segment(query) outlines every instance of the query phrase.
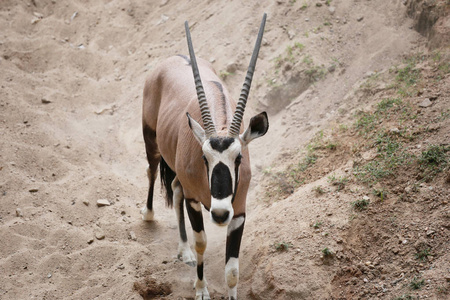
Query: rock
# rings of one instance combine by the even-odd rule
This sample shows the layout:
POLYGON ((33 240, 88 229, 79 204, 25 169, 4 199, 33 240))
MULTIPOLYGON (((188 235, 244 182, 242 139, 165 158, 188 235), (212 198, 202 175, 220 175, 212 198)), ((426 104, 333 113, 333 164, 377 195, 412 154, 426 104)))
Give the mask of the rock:
POLYGON ((93 237, 92 239, 91 237, 87 242, 88 244, 92 244, 94 241, 93 237))
POLYGON ((431 100, 429 98, 425 98, 419 105, 419 107, 426 108, 431 106, 432 104, 431 100))
POLYGON ((134 231, 130 231, 129 236, 131 240, 136 241, 137 240, 136 233, 135 235, 134 231))
POLYGON ((362 16, 361 16, 357 18, 357 21, 360 22, 365 18, 362 16))
POLYGON ((44 104, 48 104, 53 102, 47 99, 48 98, 43 97, 41 100, 41 102, 44 104))
POLYGON ((97 232, 96 234, 95 232, 95 236, 98 240, 102 240, 105 239, 105 234, 102 232, 97 232))
POLYGON ((290 40, 292 40, 295 36, 296 35, 294 31, 290 30, 287 32, 287 33, 290 40))
POLYGON ((21 209, 20 208, 16 208, 16 216, 19 217, 23 217, 23 213, 21 209))
POLYGON ((86 200, 81 201, 84 203, 82 204, 86 204, 84 205, 89 206, 89 202, 90 201, 86 200))
POLYGON ((52 274, 50 272, 47 276, 47 278, 51 278, 52 276, 52 274))
POLYGON ((331 15, 333 15, 335 12, 335 7, 331 6, 328 8, 328 9, 331 15))
POLYGON ((393 128, 392 129, 391 127, 390 132, 395 133, 396 133, 396 134, 400 132, 400 130, 396 127, 393 128))
POLYGON ((371 198, 366 195, 364 195, 363 198, 363 200, 367 200, 365 201, 371 200, 369 199, 371 198))
POLYGON ((432 236, 435 232, 436 231, 430 230, 426 232, 427 237, 428 236, 432 236))
POLYGON ((35 193, 39 191, 39 189, 37 188, 33 188, 28 191, 31 193, 35 193))
POLYGON ((98 200, 97 201, 97 206, 100 207, 105 206, 109 206, 111 205, 109 201, 106 199, 100 199, 98 200))
POLYGON ((162 18, 158 21, 157 25, 158 25, 165 23, 168 19, 169 21, 169 17, 166 15, 162 14, 161 17, 162 18))
POLYGON ((226 71, 229 73, 234 73, 236 72, 238 68, 238 64, 236 63, 229 63, 226 68, 226 71))
POLYGON ((168 0, 162 0, 160 4, 160 7, 162 7, 166 5, 168 5, 166 4, 170 1, 168 0))
POLYGON ((323 4, 319 2, 317 3, 316 4, 317 7, 321 7, 322 5, 323 4))

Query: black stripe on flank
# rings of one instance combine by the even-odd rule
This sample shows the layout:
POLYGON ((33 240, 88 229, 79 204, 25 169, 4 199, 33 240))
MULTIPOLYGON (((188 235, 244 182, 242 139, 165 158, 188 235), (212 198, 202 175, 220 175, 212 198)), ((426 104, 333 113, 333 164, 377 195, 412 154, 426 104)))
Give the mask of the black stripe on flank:
POLYGON ((244 216, 244 220, 240 227, 237 228, 233 231, 227 236, 226 249, 226 263, 229 261, 230 257, 238 258, 239 257, 239 253, 245 222, 245 213, 243 214, 237 215, 232 218, 235 219, 244 216))
POLYGON ((187 65, 191 65, 191 62, 189 58, 185 55, 178 54, 177 56, 178 56, 184 59, 187 63, 187 65))
POLYGON ((234 138, 224 137, 226 138, 216 137, 212 137, 214 138, 210 138, 210 144, 212 148, 213 149, 218 151, 221 153, 225 150, 229 148, 230 145, 234 142, 234 138))
POLYGON ((220 162, 212 169, 211 182, 211 196, 216 199, 224 199, 232 194, 232 179, 230 171, 224 163, 220 162))

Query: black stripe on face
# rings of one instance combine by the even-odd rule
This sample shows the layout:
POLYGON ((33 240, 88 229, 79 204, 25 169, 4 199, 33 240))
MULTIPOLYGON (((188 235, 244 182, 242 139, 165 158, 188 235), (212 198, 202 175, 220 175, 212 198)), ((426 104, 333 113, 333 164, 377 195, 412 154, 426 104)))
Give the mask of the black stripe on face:
POLYGON ((212 169, 211 182, 211 196, 216 199, 224 199, 232 194, 232 179, 230 171, 228 167, 224 163, 220 162, 212 169))
POLYGON ((214 137, 216 138, 210 138, 210 144, 212 148, 213 149, 220 152, 221 153, 225 150, 229 148, 229 146, 233 143, 235 139, 233 138, 225 137, 227 138, 220 138, 214 137))

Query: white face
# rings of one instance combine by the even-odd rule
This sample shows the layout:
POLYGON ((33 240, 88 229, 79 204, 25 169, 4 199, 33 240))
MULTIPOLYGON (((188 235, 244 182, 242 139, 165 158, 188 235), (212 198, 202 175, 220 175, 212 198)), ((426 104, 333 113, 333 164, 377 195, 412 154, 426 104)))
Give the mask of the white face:
POLYGON ((205 141, 202 147, 205 163, 207 167, 209 186, 211 193, 211 202, 210 213, 212 221, 218 225, 226 226, 233 217, 234 213, 232 205, 239 177, 239 167, 241 159, 241 143, 238 139, 227 137, 213 137, 205 141))

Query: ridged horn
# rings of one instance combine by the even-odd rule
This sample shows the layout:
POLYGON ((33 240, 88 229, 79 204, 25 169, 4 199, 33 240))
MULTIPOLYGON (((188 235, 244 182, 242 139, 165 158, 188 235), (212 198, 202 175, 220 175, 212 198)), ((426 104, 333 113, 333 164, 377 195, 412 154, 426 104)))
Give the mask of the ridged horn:
POLYGON ((190 57, 193 74, 195 82, 196 90, 202 118, 207 139, 208 138, 216 135, 215 125, 214 125, 209 108, 207 103, 205 94, 195 56, 190 33, 188 22, 186 20, 185 27, 186 35, 190 57))
POLYGON ((262 40, 266 19, 266 13, 264 13, 259 30, 255 46, 250 62, 241 93, 238 101, 231 125, 228 132, 228 136, 233 137, 238 136, 239 134, 242 121, 247 101, 256 64, 258 55, 262 40))

